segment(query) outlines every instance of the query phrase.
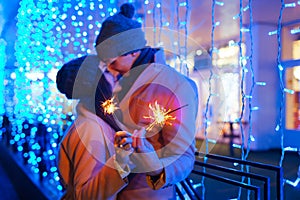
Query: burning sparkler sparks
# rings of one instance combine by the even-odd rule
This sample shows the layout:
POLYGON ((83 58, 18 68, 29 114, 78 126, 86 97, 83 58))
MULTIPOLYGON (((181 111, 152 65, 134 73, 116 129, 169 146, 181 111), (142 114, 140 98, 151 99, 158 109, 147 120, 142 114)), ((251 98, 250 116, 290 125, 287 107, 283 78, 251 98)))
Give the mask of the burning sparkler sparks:
POLYGON ((104 113, 108 114, 112 114, 116 111, 114 110, 120 109, 117 107, 117 103, 114 102, 114 97, 111 97, 113 98, 107 100, 104 102, 103 102, 101 106, 103 107, 104 111, 104 113))
POLYGON ((171 125, 173 124, 169 121, 173 121, 177 118, 170 115, 170 114, 188 105, 185 105, 176 109, 172 110, 171 109, 167 110, 163 107, 158 104, 156 100, 154 104, 155 105, 149 104, 149 106, 151 113, 149 116, 144 116, 145 119, 149 119, 153 120, 153 122, 149 124, 146 130, 148 131, 152 130, 157 124, 159 127, 163 127, 166 123, 166 125, 171 125))
MULTIPOLYGON (((150 112, 149 116, 144 116, 145 119, 151 119, 152 121, 152 123, 151 123, 147 126, 146 131, 150 131, 151 130, 156 126, 162 127, 165 125, 172 125, 171 121, 173 121, 177 118, 170 115, 170 114, 188 105, 188 104, 185 105, 180 107, 173 110, 169 109, 167 110, 163 107, 158 104, 156 100, 153 106, 150 102, 149 107, 150 109, 149 114, 150 112)), ((112 99, 109 99, 104 102, 103 102, 101 106, 103 107, 105 113, 108 114, 112 114, 120 107, 117 107, 117 103, 114 102, 114 97, 110 98, 112 99)))

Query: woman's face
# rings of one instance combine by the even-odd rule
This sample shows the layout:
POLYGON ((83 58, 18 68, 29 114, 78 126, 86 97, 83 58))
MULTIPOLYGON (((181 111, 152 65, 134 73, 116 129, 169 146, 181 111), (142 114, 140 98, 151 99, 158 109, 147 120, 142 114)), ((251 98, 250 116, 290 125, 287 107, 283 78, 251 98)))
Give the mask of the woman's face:
POLYGON ((106 62, 109 70, 110 69, 116 71, 123 75, 124 74, 128 72, 131 68, 134 62, 137 58, 139 56, 139 52, 133 52, 135 53, 126 54, 128 55, 121 56, 114 58, 110 59, 106 62))

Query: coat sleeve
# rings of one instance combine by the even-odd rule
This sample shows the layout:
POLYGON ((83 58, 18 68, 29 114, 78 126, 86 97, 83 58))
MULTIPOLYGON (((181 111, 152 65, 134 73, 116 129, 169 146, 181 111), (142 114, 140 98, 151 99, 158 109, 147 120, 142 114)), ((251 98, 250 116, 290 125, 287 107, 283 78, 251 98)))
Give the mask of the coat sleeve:
MULTIPOLYGON (((198 108, 198 96, 197 92, 196 87, 193 82, 186 81, 181 83, 175 91, 176 97, 178 99, 180 106, 184 106, 177 112, 173 112, 176 119, 172 126, 165 126, 162 131, 162 134, 167 145, 162 152, 162 156, 161 160, 165 168, 165 174, 166 184, 174 184, 185 179, 191 172, 194 167, 195 155, 195 149, 196 120, 198 108)), ((174 101, 170 101, 166 104, 172 103, 174 101)))
POLYGON ((118 192, 127 185, 127 181, 123 180, 119 173, 114 166, 114 157, 107 158, 107 150, 102 130, 99 125, 95 123, 86 122, 77 126, 73 125, 66 138, 64 138, 59 151, 59 169, 64 185, 66 188, 66 197, 72 196, 72 199, 114 199, 118 192))
MULTIPOLYGON (((195 156, 195 148, 196 118, 198 108, 197 93, 194 92, 188 83, 184 83, 182 82, 174 92, 175 95, 171 96, 165 103, 165 107, 172 107, 173 110, 177 108, 181 107, 180 110, 173 112, 172 116, 177 118, 172 122, 172 125, 165 125, 161 132, 161 136, 164 142, 164 146, 159 154, 164 167, 164 178, 165 184, 157 183, 155 185, 163 187, 164 186, 175 184, 185 179, 191 172, 194 166, 195 156), (177 104, 175 99, 177 99, 177 104)), ((159 179, 158 182, 162 181, 162 179, 159 179)))

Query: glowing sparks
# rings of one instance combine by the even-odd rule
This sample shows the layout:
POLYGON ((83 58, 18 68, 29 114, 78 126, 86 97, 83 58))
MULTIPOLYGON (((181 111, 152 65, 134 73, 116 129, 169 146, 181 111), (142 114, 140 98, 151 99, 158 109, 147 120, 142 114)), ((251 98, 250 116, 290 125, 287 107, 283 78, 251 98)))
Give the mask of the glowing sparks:
MULTIPOLYGON (((144 116, 145 119, 150 119, 152 122, 147 126, 146 130, 148 131, 152 130, 155 126, 163 127, 165 125, 172 125, 171 121, 173 121, 177 118, 170 115, 170 114, 188 105, 188 104, 185 105, 180 107, 173 110, 169 109, 167 110, 163 107, 158 104, 156 100, 153 106, 150 102, 149 107, 149 116, 144 116)), ((114 97, 110 99, 109 99, 102 103, 101 107, 102 106, 104 110, 104 113, 108 114, 112 114, 120 107, 117 107, 117 103, 114 102, 114 97)))
POLYGON ((150 104, 149 105, 149 106, 151 113, 149 116, 144 116, 145 119, 150 119, 154 121, 150 124, 148 126, 146 129, 148 131, 149 131, 156 125, 160 126, 161 127, 165 125, 165 124, 170 125, 172 125, 172 123, 168 121, 173 120, 177 119, 175 118, 177 117, 171 117, 173 116, 169 115, 170 109, 168 111, 157 103, 157 101, 155 101, 154 105, 150 104))
POLYGON ((155 105, 149 104, 150 112, 152 113, 148 116, 144 116, 145 119, 150 119, 152 120, 152 124, 151 122, 146 129, 148 131, 152 130, 157 124, 159 127, 163 127, 165 125, 171 125, 173 124, 169 121, 173 121, 177 118, 169 114, 171 113, 182 108, 183 107, 188 106, 186 105, 181 107, 174 110, 167 110, 158 104, 156 100, 154 104, 155 105))
POLYGON ((116 111, 115 110, 119 109, 114 101, 114 97, 111 97, 113 98, 107 100, 104 102, 103 102, 101 106, 103 107, 104 111, 104 113, 108 114, 112 114, 116 111))

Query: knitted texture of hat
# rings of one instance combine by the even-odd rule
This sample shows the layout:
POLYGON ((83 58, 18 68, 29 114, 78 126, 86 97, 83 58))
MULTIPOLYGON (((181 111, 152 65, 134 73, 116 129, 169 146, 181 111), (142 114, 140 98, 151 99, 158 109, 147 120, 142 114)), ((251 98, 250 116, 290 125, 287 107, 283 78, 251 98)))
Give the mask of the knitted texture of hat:
POLYGON ((114 35, 132 29, 141 28, 141 24, 131 18, 134 16, 135 10, 135 9, 133 5, 128 3, 124 3, 120 8, 120 12, 114 15, 109 17, 103 22, 101 30, 96 40, 96 45, 100 44, 100 43, 114 35))
POLYGON ((99 80, 101 75, 101 71, 98 67, 99 63, 99 58, 95 55, 90 55, 86 56, 83 56, 70 61, 64 64, 57 74, 56 79, 56 84, 59 91, 63 94, 65 94, 68 99, 79 99, 83 97, 87 97, 94 94, 99 80))
POLYGON ((107 18, 103 23, 99 34, 96 39, 95 46, 99 57, 103 60, 106 58, 111 58, 119 56, 130 51, 140 49, 144 47, 146 43, 145 37, 142 28, 141 23, 131 18, 134 16, 135 9, 133 5, 128 3, 124 3, 120 8, 120 12, 114 15, 107 18))

